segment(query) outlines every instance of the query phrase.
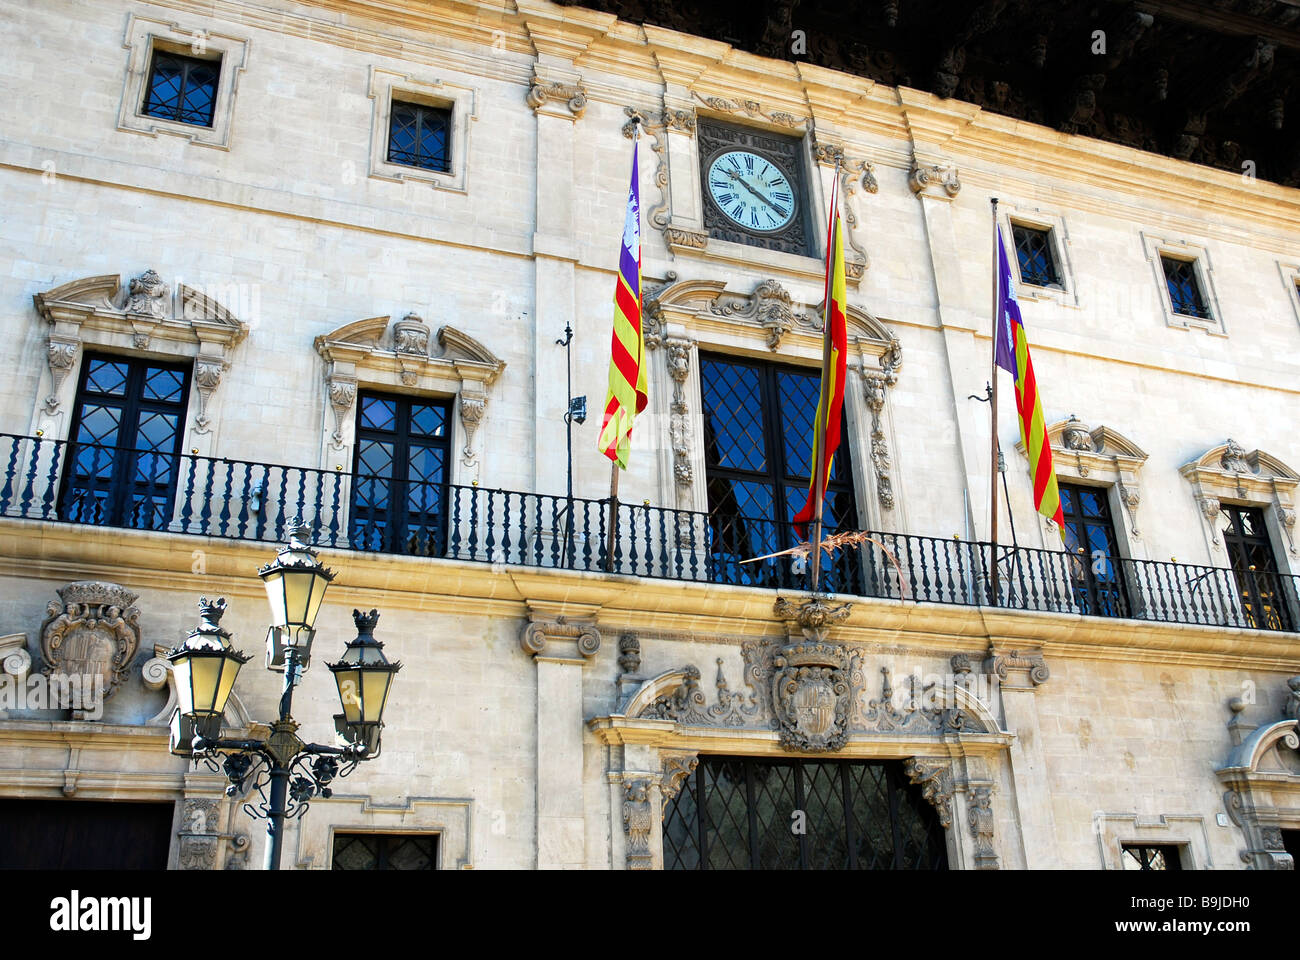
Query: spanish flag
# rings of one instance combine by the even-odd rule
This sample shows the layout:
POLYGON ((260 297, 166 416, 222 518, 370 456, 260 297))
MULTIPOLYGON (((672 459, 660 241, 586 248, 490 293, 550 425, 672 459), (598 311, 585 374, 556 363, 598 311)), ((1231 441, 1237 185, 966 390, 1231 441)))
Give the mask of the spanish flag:
POLYGON ((637 147, 634 139, 631 185, 629 190, 614 301, 614 313, 608 393, 598 445, 601 452, 623 469, 627 469, 630 447, 630 437, 634 419, 647 405, 647 379, 641 305, 641 256, 639 190, 637 147))
POLYGON ((997 234, 999 287, 997 301, 995 361, 998 366, 1012 374, 1015 381, 1015 393, 1022 439, 1029 459, 1035 507, 1044 516, 1053 520, 1064 538, 1063 516, 1049 439, 1047 435, 1042 407, 1023 323, 999 226, 997 234))
POLYGON ((800 539, 807 539, 807 524, 820 517, 820 508, 833 468, 833 459, 841 440, 847 361, 846 292, 843 231, 838 206, 838 176, 832 186, 829 216, 823 326, 824 330, 823 368, 820 395, 814 426, 809 493, 807 503, 794 518, 795 530, 800 539))

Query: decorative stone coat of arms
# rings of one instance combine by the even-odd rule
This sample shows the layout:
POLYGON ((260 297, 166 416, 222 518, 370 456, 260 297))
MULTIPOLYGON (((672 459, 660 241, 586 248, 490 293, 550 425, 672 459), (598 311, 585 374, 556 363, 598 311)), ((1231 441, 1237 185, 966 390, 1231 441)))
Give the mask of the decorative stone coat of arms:
POLYGON ((850 701, 846 651, 840 645, 818 642, 802 642, 784 646, 773 661, 774 670, 772 681, 773 706, 779 725, 779 737, 784 746, 809 752, 837 750, 844 746, 847 735, 847 718, 850 701))
POLYGON ((80 676, 84 685, 87 679, 97 676, 101 679, 104 700, 108 699, 124 679, 140 645, 139 610, 133 605, 138 596, 116 584, 99 581, 76 581, 58 589, 59 601, 50 601, 41 629, 40 639, 45 675, 80 676))

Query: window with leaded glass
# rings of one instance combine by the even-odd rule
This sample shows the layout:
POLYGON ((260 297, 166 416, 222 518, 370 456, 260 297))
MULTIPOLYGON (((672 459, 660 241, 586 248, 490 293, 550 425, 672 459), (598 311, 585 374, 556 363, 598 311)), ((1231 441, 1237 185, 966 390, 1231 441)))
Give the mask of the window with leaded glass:
POLYGON ((450 170, 449 135, 451 124, 451 113, 450 109, 394 100, 391 107, 389 139, 387 158, 389 162, 445 172, 450 170))
MULTIPOLYGON (((788 556, 747 564, 742 561, 786 549, 799 542, 791 521, 807 500, 813 427, 820 387, 820 370, 705 354, 700 361, 710 536, 708 553, 712 578, 721 582, 783 587, 805 585, 805 576, 793 572, 788 556)), ((824 509, 826 532, 857 529, 848 426, 846 422, 839 451, 835 457, 824 509)), ((852 552, 837 551, 825 565, 822 587, 842 592, 860 591, 861 569, 852 552)))
POLYGON ((1174 313, 1204 319, 1210 319, 1210 313, 1197 274, 1195 261, 1161 255, 1161 260, 1172 308, 1174 313))
POLYGON ((1020 276, 1023 283, 1039 286, 1060 286, 1060 278, 1054 254, 1049 230, 1012 223, 1012 235, 1019 266, 1020 276))
POLYGON ((729 758, 704 756, 665 809, 663 825, 664 869, 793 869, 930 870, 947 868, 946 838, 933 808, 903 773, 901 761, 872 761, 729 758))
POLYGON ((416 555, 440 556, 445 548, 450 421, 449 401, 361 392, 358 403, 350 539, 356 549, 416 555))
POLYGON ((1125 585, 1119 563, 1119 552, 1107 488, 1060 483, 1058 487, 1064 523, 1063 535, 1067 550, 1075 556, 1071 563, 1075 600, 1082 613, 1099 616, 1128 616, 1128 606, 1125 585))
POLYGON ((333 870, 437 870, 438 835, 433 833, 413 834, 389 834, 335 833, 332 863, 333 870))
POLYGON ((151 116, 204 127, 212 127, 221 60, 200 59, 159 49, 154 49, 141 112, 151 116))
POLYGON ((1243 612, 1249 625, 1261 629, 1290 630, 1292 619, 1287 603, 1283 577, 1279 571, 1262 509, 1224 503, 1219 520, 1227 523, 1222 530, 1223 540, 1236 583, 1243 612))
POLYGON ((1124 870, 1153 871, 1168 871, 1181 870, 1182 866, 1179 846, 1175 844, 1150 844, 1146 845, 1126 844, 1122 846, 1122 865, 1124 870))
POLYGON ((60 518, 78 523, 148 529, 165 529, 171 521, 176 483, 181 465, 181 448, 190 374, 185 366, 122 357, 88 354, 83 360, 68 443, 63 454, 63 485, 59 502, 60 518))

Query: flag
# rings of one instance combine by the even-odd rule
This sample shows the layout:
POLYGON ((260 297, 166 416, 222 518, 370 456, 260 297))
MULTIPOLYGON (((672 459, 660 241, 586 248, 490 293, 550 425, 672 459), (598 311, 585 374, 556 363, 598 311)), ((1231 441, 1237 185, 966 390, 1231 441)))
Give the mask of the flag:
POLYGON ((800 539, 807 539, 807 524, 817 516, 817 503, 823 498, 832 472, 834 455, 840 443, 847 367, 846 287, 844 267, 843 232, 838 206, 838 177, 833 182, 829 215, 823 325, 824 357, 829 355, 829 364, 824 364, 818 407, 814 422, 809 493, 807 503, 794 518, 795 530, 800 539), (816 489, 818 464, 822 464, 821 489, 816 489))
POLYGON ((1063 518, 1056 475, 1035 375, 1007 258, 999 227, 997 233, 999 268, 998 310, 995 319, 995 363, 1012 374, 1015 381, 1015 393, 1022 439, 1027 452, 1032 476, 1035 508, 1042 514, 1055 522, 1064 537, 1063 518))
POLYGON ((598 444, 600 451, 623 469, 627 468, 634 417, 647 406, 647 380, 641 306, 641 247, 638 167, 636 143, 634 139, 632 171, 614 299, 614 312, 608 394, 598 444))

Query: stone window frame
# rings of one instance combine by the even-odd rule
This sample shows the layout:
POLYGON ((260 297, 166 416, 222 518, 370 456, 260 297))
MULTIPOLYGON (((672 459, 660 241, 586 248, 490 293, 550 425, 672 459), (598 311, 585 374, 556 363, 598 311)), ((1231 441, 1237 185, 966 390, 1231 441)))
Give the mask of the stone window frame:
POLYGON ((1144 231, 1139 231, 1145 255, 1152 267, 1166 326, 1178 329, 1198 329, 1215 336, 1228 336, 1222 310, 1214 282, 1214 273, 1208 248, 1202 243, 1191 240, 1156 236, 1144 231), (1162 263, 1162 256, 1191 262, 1194 266, 1197 282, 1210 313, 1210 318, 1200 318, 1174 312, 1162 263))
POLYGON ((1058 212, 1000 201, 998 207, 998 219, 1010 264, 1015 276, 1017 298, 1022 301, 1046 301, 1069 307, 1079 307, 1078 286, 1070 253, 1071 240, 1064 216, 1058 212), (1019 259, 1015 251, 1013 228, 1014 224, 1046 232, 1060 281, 1059 286, 1045 287, 1026 283, 1020 273, 1019 259))
POLYGON ((1192 814, 1162 814, 1146 816, 1134 813, 1108 813, 1100 811, 1093 814, 1093 830, 1097 838, 1102 870, 1123 870, 1123 846, 1127 844, 1136 845, 1170 845, 1178 847, 1183 871, 1215 868, 1205 817, 1192 814))
POLYGON ((437 871, 474 869, 472 827, 475 803, 472 798, 417 796, 400 797, 396 803, 380 802, 367 793, 333 797, 330 802, 313 804, 308 815, 296 821, 298 825, 294 842, 292 867, 296 869, 331 869, 335 832, 389 834, 437 833, 439 838, 437 871))
POLYGON ((404 318, 391 324, 388 315, 354 321, 315 338, 315 348, 325 365, 325 402, 332 409, 333 431, 325 430, 322 439, 321 469, 351 473, 355 456, 356 401, 359 390, 373 390, 454 400, 459 416, 453 419, 447 482, 456 486, 475 482, 480 462, 473 440, 486 410, 490 389, 507 365, 480 342, 451 326, 440 327, 435 337, 419 316, 409 312, 404 318), (436 340, 444 355, 430 356, 430 341, 436 340))
POLYGON ((1278 261, 1278 268, 1287 292, 1287 298, 1290 304, 1298 324, 1300 324, 1300 263, 1278 261))
POLYGON ((81 364, 86 348, 102 353, 194 363, 192 385, 187 404, 182 451, 207 457, 212 454, 220 418, 212 399, 230 365, 235 347, 248 335, 249 326, 219 302, 201 291, 178 281, 174 290, 150 269, 123 285, 118 274, 87 277, 60 285, 32 297, 37 311, 49 327, 47 350, 48 375, 41 376, 31 422, 34 435, 57 440, 68 440, 81 364))
POLYGON ((402 73, 371 65, 367 95, 372 102, 369 168, 368 175, 373 178, 395 182, 412 182, 425 183, 438 189, 462 193, 468 193, 469 150, 472 122, 476 120, 480 95, 478 89, 431 76, 402 73), (450 170, 441 171, 391 162, 388 158, 392 105, 395 100, 450 110, 448 157, 450 170))
POLYGON ((250 42, 247 37, 208 30, 197 26, 189 29, 174 21, 155 20, 132 13, 128 19, 123 45, 129 52, 116 129, 155 137, 160 133, 184 137, 195 144, 229 151, 232 136, 234 107, 239 75, 246 67, 250 42), (206 127, 143 114, 142 109, 155 49, 219 62, 220 66, 211 127, 206 127))

